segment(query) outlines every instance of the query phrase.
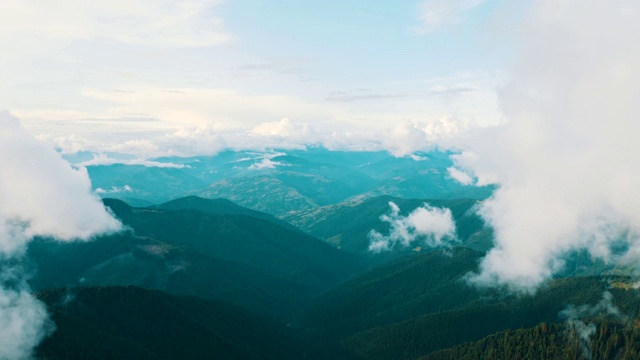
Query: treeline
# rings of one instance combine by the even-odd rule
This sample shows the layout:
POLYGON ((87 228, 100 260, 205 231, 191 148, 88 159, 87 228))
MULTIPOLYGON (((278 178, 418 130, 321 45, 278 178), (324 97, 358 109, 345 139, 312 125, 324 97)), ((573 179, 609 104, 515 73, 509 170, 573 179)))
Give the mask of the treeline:
POLYGON ((419 360, 459 360, 482 359, 511 359, 516 360, 535 359, 580 360, 584 359, 603 360, 628 360, 640 358, 640 330, 637 321, 627 324, 604 321, 592 322, 596 331, 589 336, 580 333, 581 329, 568 323, 558 323, 550 324, 542 323, 535 327, 527 329, 507 330, 487 337, 478 341, 459 345, 449 349, 438 351, 423 357, 419 360))

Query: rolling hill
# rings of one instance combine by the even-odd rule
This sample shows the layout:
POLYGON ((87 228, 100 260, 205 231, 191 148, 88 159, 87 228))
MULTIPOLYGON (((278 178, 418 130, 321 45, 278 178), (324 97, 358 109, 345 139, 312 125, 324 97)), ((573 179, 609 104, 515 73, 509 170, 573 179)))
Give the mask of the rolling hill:
POLYGON ((506 330, 532 327, 543 322, 551 323, 559 320, 559 313, 569 305, 594 304, 601 300, 604 291, 610 291, 623 314, 637 314, 640 309, 637 301, 638 291, 629 286, 613 286, 617 283, 629 283, 630 277, 576 277, 555 279, 534 294, 508 294, 499 289, 480 289, 469 285, 465 280, 467 274, 476 269, 481 253, 460 246, 449 253, 438 251, 422 254, 407 255, 359 274, 338 286, 323 293, 314 300, 300 322, 316 341, 309 344, 310 348, 321 348, 330 344, 341 346, 345 352, 358 359, 415 359, 426 354, 460 344, 479 340, 493 333, 506 330))
POLYGON ((37 269, 36 276, 31 279, 32 286, 37 289, 83 285, 103 286, 108 285, 133 285, 162 290, 175 294, 221 299, 276 318, 284 322, 290 321, 314 295, 334 285, 368 265, 360 258, 345 254, 318 240, 299 231, 279 226, 273 222, 244 215, 215 215, 196 210, 167 210, 159 208, 133 208, 118 200, 104 200, 112 211, 132 231, 96 239, 90 242, 60 243, 40 239, 29 245, 29 256, 37 269))
POLYGON ((268 319, 222 302, 186 297, 171 296, 162 292, 131 287, 101 287, 47 290, 38 294, 39 299, 46 304, 56 326, 55 332, 41 343, 37 350, 38 357, 49 359, 255 359, 299 359, 304 357, 304 351, 291 330, 268 319))
POLYGON ((190 196, 179 198, 156 206, 156 208, 167 210, 197 210, 208 214, 219 215, 243 215, 271 222, 282 227, 299 232, 299 229, 284 221, 277 218, 270 214, 254 210, 240 206, 227 199, 220 198, 212 199, 207 199, 195 196, 190 196))

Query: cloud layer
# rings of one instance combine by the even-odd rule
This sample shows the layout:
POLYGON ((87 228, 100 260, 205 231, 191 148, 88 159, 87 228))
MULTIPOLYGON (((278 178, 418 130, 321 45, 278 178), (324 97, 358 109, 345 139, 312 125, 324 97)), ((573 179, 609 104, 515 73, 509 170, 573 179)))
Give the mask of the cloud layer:
POLYGON ((517 290, 532 290, 562 269, 565 254, 584 249, 595 257, 607 260, 626 259, 611 250, 613 242, 625 242, 631 247, 625 258, 639 253, 640 197, 637 186, 640 182, 640 164, 636 157, 640 150, 637 135, 640 129, 640 51, 637 45, 640 41, 640 3, 631 1, 565 1, 539 0, 534 3, 519 36, 522 44, 510 81, 500 94, 501 108, 508 122, 505 126, 487 131, 469 142, 470 153, 456 159, 460 168, 481 178, 494 180, 501 185, 493 197, 482 206, 480 213, 495 230, 495 247, 486 256, 474 281, 481 284, 506 285, 517 290))

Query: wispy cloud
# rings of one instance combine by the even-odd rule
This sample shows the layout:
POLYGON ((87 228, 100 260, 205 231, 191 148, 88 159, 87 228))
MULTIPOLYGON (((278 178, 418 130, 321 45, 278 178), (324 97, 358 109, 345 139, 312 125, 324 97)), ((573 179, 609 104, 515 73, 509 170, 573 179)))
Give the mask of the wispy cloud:
POLYGON ((75 0, 52 3, 30 0, 4 0, 0 5, 0 38, 16 33, 27 34, 61 40, 109 40, 127 44, 161 47, 203 47, 216 45, 229 41, 232 37, 224 31, 222 20, 215 15, 215 8, 222 2, 218 0, 186 0, 174 2, 147 0, 136 1, 116 0, 106 2, 75 0))
POLYGON ((354 92, 349 92, 335 93, 331 94, 325 98, 326 101, 337 102, 348 102, 372 100, 379 100, 405 98, 416 98, 436 96, 438 95, 445 96, 451 96, 476 91, 476 89, 469 87, 450 87, 436 86, 427 91, 418 93, 397 94, 391 93, 371 93, 367 90, 362 90, 354 92))
POLYGON ((464 12, 469 11, 483 4, 487 0, 424 0, 418 6, 418 13, 421 23, 415 30, 419 33, 433 33, 445 27, 459 22, 461 17, 464 12))
POLYGON ((585 358, 592 359, 592 354, 590 350, 590 337, 596 333, 596 325, 590 321, 596 318, 601 318, 612 319, 618 321, 624 321, 627 317, 620 312, 619 308, 614 305, 613 300, 613 295, 609 292, 605 290, 601 301, 595 305, 582 305, 578 306, 574 305, 569 305, 559 313, 559 317, 564 320, 570 334, 576 337, 579 342, 585 358))
POLYGON ((336 95, 330 95, 324 99, 328 101, 339 102, 348 102, 364 100, 375 100, 388 99, 401 98, 412 97, 416 95, 400 94, 362 94, 358 95, 354 94, 340 94, 336 95))
POLYGON ((74 164, 75 166, 82 167, 104 165, 122 164, 127 165, 139 165, 148 167, 171 168, 183 168, 186 166, 183 164, 177 164, 169 162, 162 162, 136 158, 132 159, 124 159, 112 158, 105 154, 95 154, 93 158, 90 160, 74 164))

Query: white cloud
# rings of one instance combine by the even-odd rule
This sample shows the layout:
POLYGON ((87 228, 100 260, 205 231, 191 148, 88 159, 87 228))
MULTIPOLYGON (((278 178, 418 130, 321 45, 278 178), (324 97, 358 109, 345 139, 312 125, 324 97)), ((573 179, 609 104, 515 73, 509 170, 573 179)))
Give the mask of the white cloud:
POLYGON ((249 166, 249 170, 254 170, 273 169, 279 166, 285 166, 285 164, 271 160, 274 158, 280 156, 287 155, 281 152, 276 153, 262 154, 260 161, 258 161, 249 166))
MULTIPOLYGON (((2 132, 0 132, 0 162, 3 170, 0 174, 0 218, 4 224, 24 224, 19 231, 26 239, 38 235, 55 237, 61 240, 85 239, 96 233, 119 230, 119 223, 109 215, 100 201, 92 195, 89 177, 84 169, 74 169, 57 153, 31 137, 20 127, 19 120, 4 112, 0 117, 2 132)), ((12 240, 4 238, 7 234, 3 233, 0 243, 0 253, 11 254, 18 250, 12 240)))
POLYGON ((426 134, 416 123, 409 121, 405 121, 396 125, 389 133, 381 135, 384 146, 390 150, 390 152, 396 156, 405 156, 410 154, 419 150, 425 150, 430 147, 435 145, 429 142, 426 134))
POLYGON ((28 242, 35 236, 50 236, 62 241, 88 239, 96 234, 114 232, 120 230, 121 224, 111 216, 97 197, 91 193, 90 179, 84 169, 76 170, 63 160, 60 155, 29 135, 21 128, 19 120, 4 112, 0 116, 0 166, 2 170, 0 174, 0 259, 3 263, 0 278, 0 359, 29 359, 33 349, 48 332, 46 312, 43 305, 30 294, 24 280, 24 273, 6 260, 22 256, 28 242))
POLYGON ((465 172, 460 170, 455 167, 450 167, 446 170, 448 171, 448 175, 453 179, 463 185, 469 185, 473 184, 474 180, 472 176, 471 176, 465 172))
POLYGON ((133 192, 133 189, 128 185, 126 185, 120 188, 114 186, 110 189, 106 190, 101 188, 98 188, 94 191, 98 194, 114 194, 126 192, 133 192))
POLYGON ((111 40, 126 44, 145 45, 159 47, 200 47, 216 45, 230 40, 230 35, 224 32, 221 19, 213 15, 215 8, 222 2, 218 0, 183 0, 174 2, 147 0, 130 1, 122 0, 99 1, 70 0, 59 2, 45 2, 34 0, 3 0, 0 4, 0 36, 3 40, 11 38, 12 34, 28 35, 60 40, 111 40))
POLYGON ((53 330, 52 325, 48 318, 45 305, 36 299, 27 290, 23 289, 16 290, 0 288, 0 358, 5 359, 31 359, 34 347, 53 330))
POLYGON ((610 247, 614 241, 625 241, 631 248, 630 254, 638 254, 633 250, 640 247, 640 193, 636 190, 640 179, 640 164, 637 160, 640 106, 640 51, 635 44, 640 43, 640 3, 629 1, 565 1, 539 0, 533 4, 531 15, 523 24, 520 53, 509 82, 500 94, 502 109, 507 122, 504 126, 484 132, 483 136, 470 140, 469 149, 473 155, 456 159, 456 166, 479 175, 496 180, 500 185, 494 196, 482 205, 480 213, 495 230, 495 246, 483 260, 474 281, 481 284, 506 285, 514 289, 531 291, 563 268, 565 255, 575 250, 587 250, 592 256, 610 261, 617 260, 610 247))
POLYGON ((427 123, 406 120, 398 123, 389 131, 380 132, 377 136, 381 140, 382 146, 396 156, 406 156, 418 151, 429 151, 439 146, 444 147, 450 146, 450 141, 465 133, 471 126, 465 122, 454 120, 450 118, 444 117, 427 123))
POLYGON ((426 203, 414 210, 407 217, 400 215, 400 208, 394 203, 390 201, 391 214, 380 216, 380 219, 390 225, 390 230, 389 235, 383 235, 374 230, 370 231, 369 236, 370 243, 369 250, 376 253, 384 251, 389 251, 399 246, 406 247, 417 241, 421 241, 431 247, 445 247, 450 246, 457 241, 455 234, 456 230, 451 211, 447 208, 436 208, 430 206, 426 203))
POLYGON ((91 160, 86 161, 75 164, 74 165, 78 167, 82 167, 102 165, 111 165, 115 164, 134 165, 140 165, 148 167, 171 168, 183 168, 186 166, 182 164, 177 164, 169 162, 162 162, 154 161, 143 159, 121 159, 109 157, 108 155, 100 153, 101 154, 95 154, 91 160))
POLYGON ((298 137, 306 141, 314 135, 315 135, 315 130, 311 125, 304 123, 305 124, 291 122, 289 118, 285 118, 277 122, 266 122, 260 124, 251 130, 251 133, 258 135, 265 136, 294 137, 298 137))
POLYGON ((268 158, 264 158, 259 162, 252 164, 248 169, 252 170, 273 169, 284 164, 274 161, 268 158))
POLYGON ((421 33, 431 33, 458 22, 462 13, 471 10, 485 2, 487 0, 427 0, 422 2, 418 5, 419 17, 422 23, 416 30, 421 33))

